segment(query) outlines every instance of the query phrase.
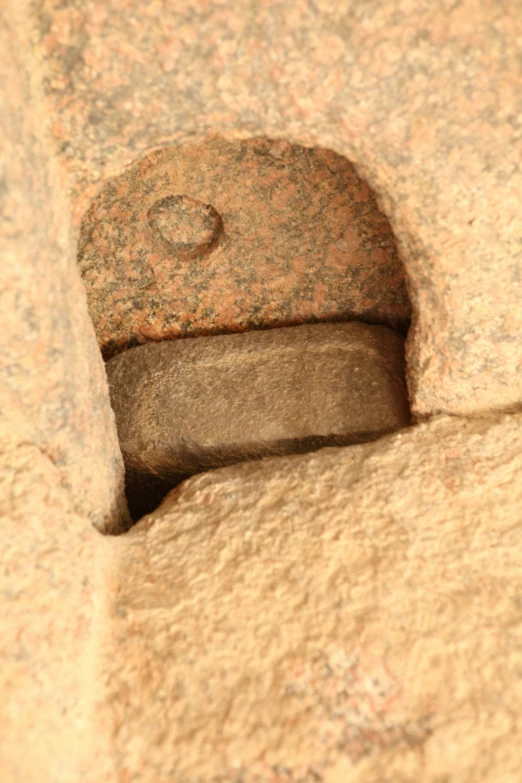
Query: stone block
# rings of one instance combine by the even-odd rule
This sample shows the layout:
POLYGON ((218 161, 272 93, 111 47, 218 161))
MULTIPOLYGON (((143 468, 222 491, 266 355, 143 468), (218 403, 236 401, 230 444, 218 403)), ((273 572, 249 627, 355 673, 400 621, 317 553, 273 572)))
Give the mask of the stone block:
POLYGON ((0 97, 0 257, 0 310, 2 314, 2 350, 0 354, 0 431, 7 431, 22 445, 33 444, 47 456, 57 468, 64 487, 70 491, 76 511, 88 517, 98 529, 111 533, 126 527, 129 517, 124 500, 124 470, 108 395, 106 379, 76 261, 76 245, 72 225, 68 185, 47 134, 48 120, 39 83, 39 68, 33 52, 23 3, 13 5, 0 26, 0 48, 5 89, 0 97))
POLYGON ((36 28, 35 39, 44 63, 52 129, 71 180, 76 214, 81 217, 104 182, 161 146, 185 144, 219 134, 227 138, 264 137, 331 149, 350 159, 375 192, 392 225, 407 272, 414 317, 407 349, 411 406, 420 415, 442 412, 468 415, 494 408, 517 408, 522 400, 520 278, 520 258, 522 170, 520 166, 522 105, 520 47, 522 5, 471 0, 449 1, 377 0, 372 2, 320 0, 294 7, 285 0, 231 4, 190 0, 181 4, 128 0, 129 13, 122 13, 123 0, 86 4, 41 0, 30 5, 36 28))
POLYGON ((406 329, 411 314, 404 270, 388 220, 378 208, 375 195, 348 160, 330 150, 306 148, 266 138, 232 142, 218 137, 199 144, 182 144, 153 152, 105 185, 82 221, 78 258, 100 347, 105 359, 138 344, 165 339, 226 333, 322 321, 359 320, 406 329))
MULTIPOLYGON (((0 691, 0 780, 13 783, 304 783, 413 783, 519 783, 521 775, 522 647, 522 415, 492 416, 491 408, 519 409, 522 401, 520 280, 522 99, 520 47, 522 4, 462 0, 287 3, 115 0, 83 2, 4 0, 0 26, 2 73, 1 177, 3 354, 0 360, 0 429, 9 436, 0 445, 2 656, 0 691), (157 512, 120 537, 99 536, 87 519, 108 530, 119 509, 122 468, 104 374, 75 264, 71 213, 78 222, 106 183, 160 148, 197 144, 218 134, 227 139, 259 138, 331 150, 350 159, 377 194, 394 230, 407 274, 414 315, 407 351, 410 398, 417 414, 451 413, 371 443, 231 466, 194 477, 172 492, 157 512)), ((224 235, 201 222, 180 252, 215 259, 224 235)), ((159 242, 171 243, 161 203, 148 215, 159 242)))
POLYGON ((407 425, 410 419, 404 376, 403 340, 388 328, 356 323, 306 325, 241 334, 148 344, 120 354, 107 363, 109 387, 128 478, 128 489, 163 494, 184 476, 226 465, 269 456, 310 451, 328 445, 344 445, 372 439, 407 425))
POLYGON ((48 456, 32 443, 19 444, 0 424, 0 546, 2 554, 0 566, 1 625, 0 640, 0 780, 6 783, 36 783, 43 778, 48 783, 112 783, 113 778, 107 778, 108 745, 99 717, 95 727, 92 717, 95 703, 100 700, 96 654, 101 627, 105 628, 102 596, 106 588, 93 564, 100 563, 104 542, 112 538, 99 535, 87 519, 75 513, 71 493, 64 487, 60 472, 48 456), (94 757, 96 769, 91 770, 94 757))
POLYGON ((428 783, 519 783, 521 775, 522 645, 522 483, 522 419, 520 415, 487 421, 443 417, 372 443, 233 466, 192 478, 170 494, 159 509, 118 538, 101 542, 114 553, 108 580, 111 623, 101 659, 107 685, 106 705, 99 716, 110 714, 116 780, 146 783, 428 783))

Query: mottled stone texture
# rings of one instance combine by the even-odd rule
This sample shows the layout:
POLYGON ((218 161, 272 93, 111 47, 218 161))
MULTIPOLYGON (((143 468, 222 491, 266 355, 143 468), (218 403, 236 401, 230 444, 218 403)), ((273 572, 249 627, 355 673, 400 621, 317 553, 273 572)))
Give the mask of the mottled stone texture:
POLYGON ((98 637, 105 618, 103 612, 105 584, 99 581, 95 564, 100 555, 99 543, 102 539, 86 518, 76 515, 69 493, 63 487, 60 472, 38 447, 29 443, 19 444, 11 432, 8 436, 0 426, 0 588, 1 604, 0 651, 0 779, 6 783, 87 783, 105 781, 110 762, 107 727, 100 715, 95 716, 98 637))
POLYGON ((186 0, 5 0, 0 13, 2 80, 2 317, 0 490, 1 614, 0 779, 9 783, 316 783, 519 783, 522 765, 521 514, 522 422, 519 414, 492 420, 461 418, 494 407, 519 406, 522 397, 520 280, 521 72, 522 4, 481 0, 297 0, 186 0), (410 279, 415 319, 408 352, 414 405, 420 415, 443 409, 455 415, 411 428, 382 442, 235 467, 192 479, 169 496, 159 511, 119 538, 97 536, 87 515, 102 525, 113 516, 121 474, 105 384, 74 261, 68 218, 73 211, 77 224, 105 182, 159 147, 200 142, 212 134, 238 138, 263 137, 331 149, 353 161, 375 190, 392 222, 410 279), (48 128, 59 147, 59 167, 44 137, 48 128), (46 105, 39 105, 39 76, 45 79, 46 105), (62 182, 69 177, 71 208, 62 182))
POLYGON ((18 7, 10 17, 1 19, 3 79, 5 86, 1 98, 0 150, 2 175, 0 240, 2 260, 0 270, 0 310, 2 314, 2 349, 0 357, 0 420, 22 444, 35 444, 53 462, 78 511, 89 516, 100 529, 118 529, 124 524, 123 467, 117 441, 114 418, 108 402, 106 380, 87 310, 85 295, 75 261, 75 247, 71 229, 70 204, 66 196, 66 183, 60 173, 45 134, 46 119, 42 109, 35 64, 31 57, 26 20, 17 18, 21 11, 18 7))
POLYGON ((421 415, 441 410, 460 414, 518 405, 522 398, 520 278, 522 169, 520 163, 522 120, 521 61, 522 5, 480 0, 376 0, 372 2, 319 0, 290 3, 285 0, 224 2, 127 0, 87 1, 38 0, 32 6, 45 68, 52 129, 70 176, 78 219, 103 181, 154 148, 216 133, 231 136, 264 136, 333 149, 353 161, 380 197, 399 242, 408 273, 416 316, 408 353, 414 409, 421 415))
POLYGON ((120 177, 107 183, 82 222, 78 259, 88 295, 89 308, 103 354, 107 356, 135 344, 168 338, 239 331, 254 327, 280 326, 313 321, 357 319, 405 326, 411 315, 402 266, 388 221, 377 208, 375 197, 347 160, 325 149, 312 150, 263 139, 232 143, 215 138, 202 145, 181 146, 153 153, 120 177))
POLYGON ((112 718, 116 779, 144 783, 357 783, 392 781, 396 783, 519 783, 522 761, 520 734, 522 646, 522 483, 522 416, 512 416, 494 421, 444 418, 398 433, 378 442, 226 468, 190 479, 123 537, 102 542, 112 550, 112 606, 104 657, 106 698, 112 718))
POLYGON ((316 450, 325 446, 340 446, 375 439, 411 423, 404 374, 404 341, 389 328, 356 323, 343 324, 316 324, 222 336, 152 343, 128 350, 110 360, 106 365, 112 404, 126 468, 127 494, 133 519, 155 508, 169 489, 191 474, 248 460, 316 450))

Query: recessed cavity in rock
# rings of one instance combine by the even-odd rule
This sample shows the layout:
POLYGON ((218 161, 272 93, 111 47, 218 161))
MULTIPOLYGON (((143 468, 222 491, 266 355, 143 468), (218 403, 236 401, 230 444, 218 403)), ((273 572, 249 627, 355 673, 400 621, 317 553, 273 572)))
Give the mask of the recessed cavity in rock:
POLYGON ((172 147, 153 152, 104 186, 83 220, 79 245, 79 263, 99 344, 105 358, 145 342, 328 321, 355 320, 392 325, 405 331, 411 315, 404 271, 389 223, 378 208, 374 194, 346 158, 321 148, 309 149, 270 139, 227 141, 215 137, 204 143, 172 147))
POLYGON ((357 442, 406 426, 410 417, 403 374, 403 340, 387 326, 405 334, 411 317, 405 274, 387 218, 379 211, 375 196, 348 160, 327 149, 309 149, 269 139, 230 142, 214 137, 204 143, 167 148, 153 152, 104 186, 82 222, 78 259, 99 344, 106 360, 112 399, 127 470, 127 493, 134 519, 153 509, 169 489, 186 476, 236 462, 357 442), (204 339, 178 341, 181 336, 204 339))
POLYGON ((134 519, 154 509, 164 495, 183 479, 199 472, 249 460, 312 451, 325 446, 340 446, 370 440, 408 425, 410 418, 404 374, 404 340, 389 328, 356 323, 306 325, 224 336, 161 342, 136 347, 111 359, 106 365, 113 408, 126 467, 130 510, 134 519))
POLYGON ((147 213, 148 221, 154 236, 161 242, 167 252, 187 260, 201 258, 211 252, 217 244, 223 229, 223 225, 221 217, 212 205, 202 203, 186 195, 171 195, 157 200, 150 208, 147 213))

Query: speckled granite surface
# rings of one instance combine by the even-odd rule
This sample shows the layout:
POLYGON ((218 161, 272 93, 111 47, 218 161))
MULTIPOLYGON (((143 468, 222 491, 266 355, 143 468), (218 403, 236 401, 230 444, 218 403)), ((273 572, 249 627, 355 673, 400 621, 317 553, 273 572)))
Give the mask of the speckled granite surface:
POLYGON ((522 5, 476 0, 380 0, 370 3, 330 0, 209 2, 165 0, 77 0, 64 4, 58 0, 38 0, 32 5, 34 26, 44 64, 52 130, 70 177, 78 221, 105 178, 111 177, 155 147, 216 133, 228 136, 264 136, 333 149, 353 160, 379 195, 398 238, 409 276, 416 317, 409 344, 410 385, 415 409, 420 414, 441 410, 467 414, 494 407, 517 406, 522 400, 520 279, 522 106, 520 48, 522 5))
POLYGON ((34 444, 56 466, 64 487, 70 491, 77 511, 89 517, 99 529, 119 529, 124 522, 123 467, 113 415, 108 402, 107 382, 88 315, 85 294, 77 269, 66 181, 53 156, 53 149, 45 133, 46 121, 38 88, 37 65, 32 59, 22 3, 9 15, 0 15, 1 55, 5 87, 1 95, 0 192, 0 311, 2 315, 2 350, 0 354, 0 433, 8 431, 19 444, 34 444))
POLYGON ((99 357, 75 265, 68 219, 73 208, 78 222, 103 183, 158 146, 199 141, 210 134, 263 136, 335 149, 357 163, 389 213, 408 269, 416 317, 409 349, 410 381, 417 412, 475 413, 489 407, 518 406, 521 400, 520 220, 522 107, 520 46, 522 5, 489 0, 314 0, 309 2, 196 0, 5 0, 0 11, 2 79, 2 242, 2 352, 0 480, 2 608, 0 778, 11 783, 64 783, 176 783, 222 779, 248 783, 407 781, 412 783, 519 783, 522 763, 520 672, 522 668, 520 535, 522 427, 519 415, 475 419, 442 417, 375 444, 261 465, 249 464, 192 479, 153 516, 122 537, 100 537, 72 508, 110 515, 121 475, 99 357), (48 126, 59 146, 61 166, 70 179, 72 208, 45 134, 48 126), (45 79, 47 107, 39 107, 39 76, 45 79))
POLYGON ((107 780, 107 743, 104 732, 93 730, 92 712, 96 698, 96 626, 100 619, 102 583, 97 578, 96 564, 100 556, 99 543, 104 540, 86 518, 75 513, 70 494, 63 486, 59 470, 42 450, 29 442, 15 443, 0 429, 0 592, 1 614, 0 650, 0 779, 6 783, 35 783, 43 777, 49 783, 70 783, 107 780), (95 774, 90 778, 94 758, 96 762, 95 774))
POLYGON ((328 150, 310 150, 264 139, 232 143, 215 138, 205 144, 177 147, 156 152, 106 185, 85 217, 80 235, 79 262, 98 339, 105 357, 145 341, 319 321, 357 319, 405 326, 410 314, 403 269, 388 221, 377 208, 375 197, 347 160, 328 150))
POLYGON ((489 420, 442 417, 370 444, 233 466, 192 478, 168 496, 157 511, 141 520, 127 535, 101 542, 112 549, 110 626, 103 652, 107 709, 99 712, 101 719, 110 713, 116 782, 121 783, 485 783, 519 783, 521 766, 522 568, 522 482, 522 416, 516 415, 489 420))

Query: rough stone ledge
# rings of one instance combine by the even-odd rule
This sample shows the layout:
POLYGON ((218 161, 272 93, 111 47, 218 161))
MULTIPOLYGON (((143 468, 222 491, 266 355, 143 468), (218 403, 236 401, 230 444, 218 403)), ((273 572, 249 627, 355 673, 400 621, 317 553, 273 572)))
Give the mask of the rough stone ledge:
POLYGON ((522 758, 518 717, 522 708, 519 673, 522 668, 522 493, 518 477, 522 468, 522 415, 469 420, 443 417, 369 444, 242 464, 190 479, 124 536, 102 542, 112 549, 110 574, 112 613, 103 660, 107 706, 112 715, 112 740, 118 772, 131 782, 266 783, 364 781, 518 783, 522 758))

